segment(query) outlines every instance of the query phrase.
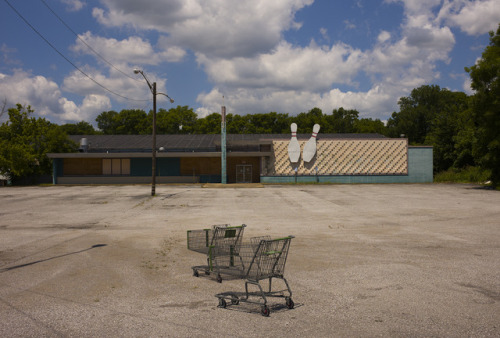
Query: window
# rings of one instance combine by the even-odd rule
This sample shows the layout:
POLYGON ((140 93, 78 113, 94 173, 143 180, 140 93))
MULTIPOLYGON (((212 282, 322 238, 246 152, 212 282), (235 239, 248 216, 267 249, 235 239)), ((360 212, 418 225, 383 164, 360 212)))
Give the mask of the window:
POLYGON ((130 175, 130 159, 103 159, 102 166, 103 175, 130 175))

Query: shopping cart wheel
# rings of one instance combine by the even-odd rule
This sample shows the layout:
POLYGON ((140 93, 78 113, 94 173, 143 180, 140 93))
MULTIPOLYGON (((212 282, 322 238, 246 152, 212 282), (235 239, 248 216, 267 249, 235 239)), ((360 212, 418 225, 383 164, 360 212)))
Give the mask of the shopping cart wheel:
POLYGON ((220 274, 218 274, 217 277, 217 281, 218 283, 222 283, 222 278, 220 274))
POLYGON ((197 270, 193 270, 193 276, 195 277, 199 277, 199 274, 197 270))
POLYGON ((234 305, 239 305, 239 300, 238 296, 234 295, 231 295, 231 304, 234 305))
POLYGON ((270 311, 268 307, 266 306, 268 305, 263 305, 261 308, 261 312, 262 316, 269 317, 270 313, 270 311))
POLYGON ((226 308, 227 304, 225 300, 226 299, 220 298, 219 299, 219 304, 218 306, 222 308, 226 308))
POLYGON ((292 309, 294 308, 294 304, 293 300, 289 297, 286 297, 286 307, 287 305, 288 309, 292 309))

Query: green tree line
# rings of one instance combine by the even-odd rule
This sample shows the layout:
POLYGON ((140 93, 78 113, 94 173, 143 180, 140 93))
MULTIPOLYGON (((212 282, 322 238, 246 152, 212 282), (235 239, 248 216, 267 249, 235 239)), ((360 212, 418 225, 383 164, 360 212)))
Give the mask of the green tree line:
MULTIPOLYGON (((348 110, 341 108, 333 110, 332 114, 324 114, 320 108, 314 108, 306 113, 301 113, 295 116, 275 112, 243 115, 233 114, 227 114, 226 119, 227 132, 231 134, 281 134, 290 133, 290 124, 294 122, 299 126, 298 133, 311 133, 313 125, 317 123, 321 125, 321 132, 326 133, 385 133, 384 123, 378 119, 374 120, 370 118, 359 118, 359 112, 355 110, 348 110)), ((130 110, 126 109, 119 112, 113 111, 102 112, 96 119, 98 129, 84 121, 73 124, 62 125, 61 129, 68 134, 73 135, 99 134, 112 135, 140 135, 152 133, 152 112, 147 113, 142 110, 130 110)), ((193 109, 186 106, 178 106, 169 110, 161 109, 157 112, 156 124, 157 134, 217 134, 221 132, 221 113, 214 113, 199 119, 193 109)))
MULTIPOLYGON (((400 112, 393 112, 385 125, 380 119, 360 118, 357 110, 340 107, 325 115, 318 107, 294 116, 274 112, 244 115, 230 114, 226 116, 226 131, 231 134, 290 134, 290 123, 298 124, 298 133, 311 133, 314 124, 320 124, 322 133, 376 133, 391 137, 407 137, 410 145, 433 146, 435 172, 477 167, 487 171, 495 186, 500 182, 500 24, 497 33, 490 32, 490 43, 485 49, 480 60, 474 66, 464 69, 469 73, 474 94, 470 96, 462 92, 453 92, 435 85, 426 85, 413 89, 408 97, 401 97, 398 102, 400 112)), ((96 119, 97 129, 86 121, 58 126, 43 119, 30 117, 31 108, 18 105, 8 110, 9 119, 0 126, 0 172, 15 177, 50 172, 50 164, 43 154, 50 152, 74 151, 77 146, 67 141, 66 135, 119 134, 152 134, 152 112, 134 109, 102 112, 96 119)), ((219 134, 221 129, 221 114, 216 112, 200 119, 189 106, 178 106, 169 110, 161 109, 157 112, 157 134, 219 134)))

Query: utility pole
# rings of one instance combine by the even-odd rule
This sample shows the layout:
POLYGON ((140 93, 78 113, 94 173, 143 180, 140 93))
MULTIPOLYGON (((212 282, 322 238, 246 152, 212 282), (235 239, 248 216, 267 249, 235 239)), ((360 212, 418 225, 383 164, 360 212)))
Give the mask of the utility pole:
POLYGON ((221 183, 223 184, 227 184, 226 162, 226 107, 222 105, 221 110, 221 183))
POLYGON ((164 93, 158 93, 156 89, 156 82, 150 83, 148 79, 142 70, 138 69, 134 69, 134 73, 142 75, 146 81, 150 89, 153 96, 153 111, 152 134, 152 180, 151 195, 155 197, 156 175, 156 109, 157 111, 156 104, 156 95, 164 95, 169 99, 170 103, 174 103, 174 100, 164 93))
POLYGON ((156 94, 157 96, 156 87, 156 82, 153 82, 152 86, 153 98, 153 106, 152 139, 152 186, 151 195, 155 197, 156 175, 156 94))

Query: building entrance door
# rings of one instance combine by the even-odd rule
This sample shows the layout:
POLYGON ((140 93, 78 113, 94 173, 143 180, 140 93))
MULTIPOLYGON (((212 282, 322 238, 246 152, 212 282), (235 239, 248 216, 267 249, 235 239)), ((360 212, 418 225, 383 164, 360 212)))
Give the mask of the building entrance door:
POLYGON ((236 165, 236 183, 252 183, 252 165, 236 165))

